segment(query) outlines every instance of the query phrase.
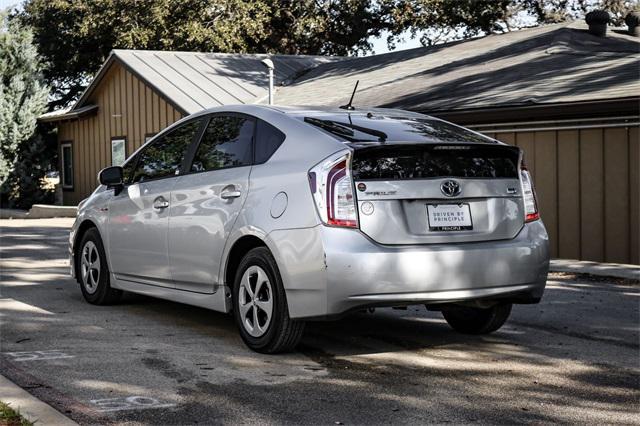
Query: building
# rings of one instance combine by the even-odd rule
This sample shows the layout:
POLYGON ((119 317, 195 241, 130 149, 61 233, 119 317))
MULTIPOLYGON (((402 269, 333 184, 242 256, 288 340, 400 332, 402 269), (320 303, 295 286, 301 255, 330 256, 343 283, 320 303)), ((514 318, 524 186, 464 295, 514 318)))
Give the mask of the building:
POLYGON ((639 114, 640 104, 640 39, 617 30, 609 30, 605 38, 592 36, 581 23, 546 26, 438 46, 402 51, 373 57, 357 58, 317 67, 277 93, 276 102, 284 104, 308 104, 341 105, 347 102, 356 81, 360 81, 354 103, 358 106, 380 106, 407 109, 434 115, 475 129, 505 142, 522 147, 526 152, 526 160, 535 180, 542 217, 550 233, 552 254, 556 257, 639 264, 640 184, 639 114))
POLYGON ((97 174, 104 167, 120 164, 149 138, 184 116, 208 108, 228 104, 241 104, 258 102, 268 97, 268 80, 265 66, 260 61, 269 57, 275 64, 275 84, 282 85, 315 66, 341 59, 334 57, 294 56, 282 55, 248 55, 153 51, 114 50, 76 103, 67 110, 51 112, 40 117, 41 121, 56 123, 58 131, 60 174, 64 205, 76 205, 97 187, 97 174))
MULTIPOLYGON (((470 127, 525 150, 527 163, 536 183, 541 213, 550 234, 553 257, 640 264, 640 135, 640 40, 617 30, 610 30, 604 38, 593 36, 580 23, 553 25, 447 44, 358 58, 279 57, 275 68, 281 72, 275 100, 277 104, 338 106, 347 103, 356 81, 360 81, 353 105, 362 108, 375 106, 401 108, 427 113, 470 127)), ((65 193, 65 203, 76 203, 92 191, 97 170, 111 163, 114 151, 120 153, 122 144, 129 155, 144 139, 185 114, 210 105, 244 102, 266 102, 266 79, 257 57, 158 52, 115 51, 77 104, 63 115, 44 117, 48 120, 64 120, 58 125, 62 159, 74 154, 73 189, 65 193), (224 64, 214 77, 203 75, 185 78, 183 55, 209 57, 224 64), (214 100, 204 99, 202 84, 208 84, 206 93, 225 93, 214 100), (239 99, 228 92, 251 90, 239 99)))

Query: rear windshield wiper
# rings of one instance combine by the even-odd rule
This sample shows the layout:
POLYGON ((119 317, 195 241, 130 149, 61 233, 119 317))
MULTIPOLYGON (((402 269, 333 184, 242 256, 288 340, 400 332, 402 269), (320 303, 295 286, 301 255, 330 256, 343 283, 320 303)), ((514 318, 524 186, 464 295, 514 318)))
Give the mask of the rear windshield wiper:
POLYGON ((352 130, 345 126, 328 120, 324 120, 311 117, 305 117, 304 121, 308 123, 316 126, 336 135, 341 136, 351 141, 356 141, 355 134, 352 130))
POLYGON ((332 122, 358 131, 367 134, 378 137, 379 142, 385 142, 389 135, 381 131, 360 126, 349 123, 344 123, 332 122))
POLYGON ((335 134, 346 138, 353 142, 359 142, 363 140, 355 138, 354 130, 377 137, 380 142, 385 142, 388 136, 384 132, 359 126, 354 124, 337 122, 332 120, 326 120, 310 117, 305 117, 303 121, 314 125, 335 134))

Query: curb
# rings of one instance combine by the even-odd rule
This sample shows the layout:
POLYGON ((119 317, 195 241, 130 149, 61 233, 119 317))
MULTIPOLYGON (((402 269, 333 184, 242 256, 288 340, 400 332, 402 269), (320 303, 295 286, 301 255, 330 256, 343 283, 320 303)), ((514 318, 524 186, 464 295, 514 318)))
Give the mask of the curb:
POLYGON ((77 206, 58 206, 52 205, 34 204, 29 211, 14 209, 0 209, 0 219, 34 219, 53 218, 76 217, 77 213, 77 206))
POLYGON ((550 261, 550 272, 584 273, 599 276, 619 278, 640 281, 640 265, 621 264, 613 263, 601 263, 589 261, 584 261, 565 259, 554 259, 550 261))
POLYGON ((78 424, 53 408, 49 405, 36 398, 0 374, 0 400, 9 405, 21 415, 29 421, 36 424, 66 426, 78 426, 78 424))
POLYGON ((24 219, 28 218, 28 211, 24 210, 14 209, 0 209, 0 219, 24 219))
POLYGON ((38 204, 34 204, 29 211, 28 218, 34 219, 43 218, 68 217, 76 217, 77 213, 77 206, 59 206, 38 204))

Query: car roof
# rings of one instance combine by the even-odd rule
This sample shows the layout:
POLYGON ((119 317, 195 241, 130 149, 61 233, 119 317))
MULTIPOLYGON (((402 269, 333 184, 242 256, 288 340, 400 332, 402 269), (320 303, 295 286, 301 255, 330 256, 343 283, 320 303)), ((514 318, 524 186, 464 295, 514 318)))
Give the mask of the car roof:
POLYGON ((354 109, 348 109, 337 107, 313 106, 301 105, 303 106, 289 106, 273 105, 268 107, 290 115, 322 115, 326 114, 335 115, 366 115, 370 113, 378 115, 392 115, 397 117, 401 117, 410 118, 408 117, 422 118, 427 117, 423 114, 399 109, 381 108, 372 108, 368 107, 362 108, 354 107, 354 109))
POLYGON ((252 104, 242 104, 240 105, 228 105, 210 108, 195 114, 194 115, 226 111, 234 112, 233 111, 250 113, 255 111, 268 110, 280 112, 289 115, 321 115, 325 114, 338 115, 365 115, 369 113, 374 113, 378 115, 392 115, 398 117, 411 118, 409 117, 422 118, 428 117, 423 114, 413 112, 399 109, 379 108, 356 108, 349 110, 337 107, 315 106, 266 105, 252 104))
POLYGON ((195 115, 210 113, 223 112, 238 112, 261 117, 266 113, 274 118, 273 114, 283 114, 294 121, 303 122, 342 142, 350 142, 413 143, 417 142, 442 143, 464 142, 485 143, 501 143, 487 136, 428 115, 398 109, 378 108, 366 108, 349 110, 337 107, 263 105, 249 104, 251 105, 229 105, 212 108, 195 115), (339 127, 351 126, 353 130, 357 131, 358 135, 350 131, 337 133, 326 127, 327 123, 333 123, 339 127), (382 138, 375 135, 384 135, 382 138))

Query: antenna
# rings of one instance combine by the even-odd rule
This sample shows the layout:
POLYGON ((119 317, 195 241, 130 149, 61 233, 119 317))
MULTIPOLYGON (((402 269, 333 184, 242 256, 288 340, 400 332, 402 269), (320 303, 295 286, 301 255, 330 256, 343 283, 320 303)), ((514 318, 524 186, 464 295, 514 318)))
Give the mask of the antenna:
POLYGON ((348 104, 340 106, 339 108, 348 110, 352 110, 356 109, 352 106, 352 104, 359 82, 359 80, 357 80, 350 99, 348 104))

